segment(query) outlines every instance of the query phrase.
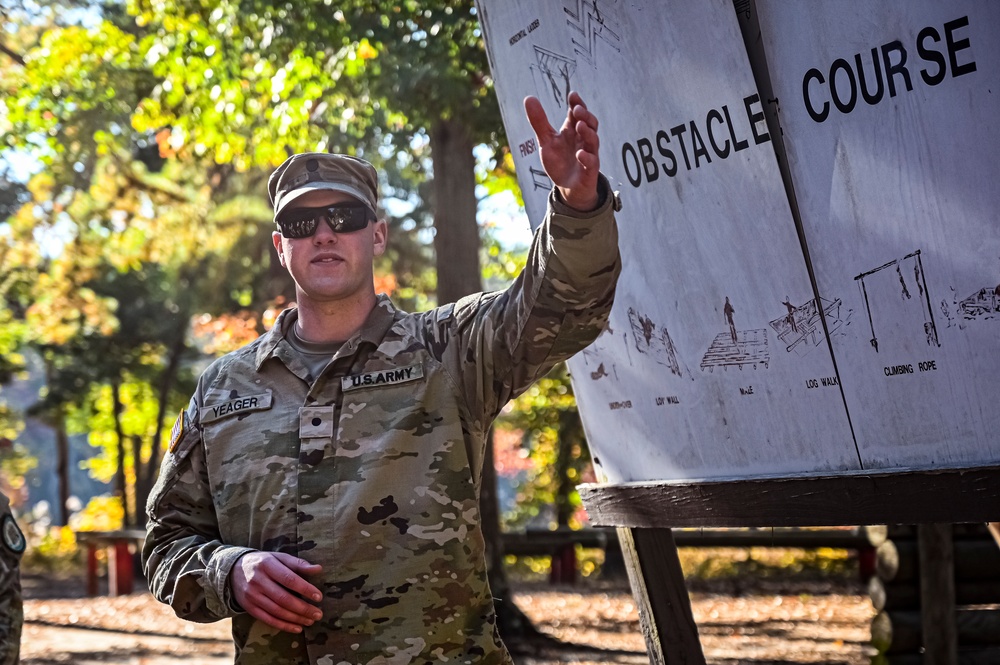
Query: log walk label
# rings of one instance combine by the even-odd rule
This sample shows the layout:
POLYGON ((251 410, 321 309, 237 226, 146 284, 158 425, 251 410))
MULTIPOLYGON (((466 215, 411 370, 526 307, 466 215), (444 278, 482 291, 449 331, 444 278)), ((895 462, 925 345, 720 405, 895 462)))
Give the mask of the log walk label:
POLYGON ((806 379, 806 385, 807 389, 822 387, 835 387, 839 386, 839 380, 837 376, 830 376, 828 377, 821 377, 818 379, 806 379))

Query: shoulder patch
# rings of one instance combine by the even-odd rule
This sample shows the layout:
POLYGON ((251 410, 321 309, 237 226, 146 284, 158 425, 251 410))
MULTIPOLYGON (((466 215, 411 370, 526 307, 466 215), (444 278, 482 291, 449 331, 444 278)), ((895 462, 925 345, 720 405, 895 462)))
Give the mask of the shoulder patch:
POLYGON ((342 377, 342 391, 347 391, 360 388, 377 387, 399 384, 417 380, 423 378, 423 366, 418 364, 406 367, 394 368, 374 372, 342 377))
POLYGON ((26 539, 10 513, 4 515, 0 529, 2 529, 2 539, 5 546, 14 553, 20 554, 25 550, 26 544, 26 539))
POLYGON ((170 441, 168 448, 170 453, 174 453, 184 433, 184 419, 185 411, 181 410, 171 430, 170 441))

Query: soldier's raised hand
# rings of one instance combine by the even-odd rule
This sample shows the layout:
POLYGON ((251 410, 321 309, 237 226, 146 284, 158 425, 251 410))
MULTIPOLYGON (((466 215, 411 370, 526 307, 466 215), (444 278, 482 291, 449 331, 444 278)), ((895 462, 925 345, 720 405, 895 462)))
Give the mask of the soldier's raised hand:
POLYGON ((597 189, 598 176, 600 168, 598 126, 597 117, 587 108, 579 94, 574 91, 569 94, 567 115, 560 129, 556 131, 549 122, 540 101, 532 96, 525 98, 524 103, 526 114, 537 137, 542 165, 547 174, 557 188, 566 203, 577 210, 588 211, 596 207, 599 199, 597 189))
POLYGON ((315 575, 322 571, 322 567, 288 554, 258 551, 245 554, 235 564, 230 575, 230 583, 237 603, 253 617, 280 630, 298 633, 321 618, 322 614, 318 607, 303 600, 304 597, 319 603, 322 596, 318 589, 301 576, 306 574, 315 575))

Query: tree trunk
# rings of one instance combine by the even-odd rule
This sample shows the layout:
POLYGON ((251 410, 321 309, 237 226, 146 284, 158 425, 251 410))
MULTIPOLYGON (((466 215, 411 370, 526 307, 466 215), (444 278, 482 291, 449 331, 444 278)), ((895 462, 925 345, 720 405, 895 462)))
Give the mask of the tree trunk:
POLYGON ((121 501, 123 512, 123 528, 129 528, 134 525, 129 507, 126 474, 125 436, 121 424, 121 418, 123 407, 121 402, 120 383, 116 380, 111 385, 113 401, 113 416, 117 442, 117 461, 115 477, 115 492, 121 501))
POLYGON ((60 407, 55 419, 55 428, 57 455, 57 469, 59 502, 58 521, 58 526, 66 526, 69 522, 68 502, 70 497, 69 450, 69 440, 65 423, 65 415, 60 407))
MULTIPOLYGON (((438 305, 442 305, 482 290, 479 259, 480 239, 476 217, 477 203, 475 192, 475 160, 472 152, 473 144, 466 127, 459 118, 438 121, 431 129, 430 142, 434 175, 432 184, 435 234, 434 243, 436 257, 438 305)), ((516 641, 539 636, 529 620, 512 602, 503 563, 503 551, 496 488, 496 476, 491 433, 488 437, 483 467, 480 502, 483 531, 487 549, 489 582, 494 596, 499 630, 503 639, 516 641)))
MULTIPOLYGON (((556 483, 555 504, 557 529, 565 530, 570 528, 570 520, 575 509, 570 500, 571 495, 575 488, 575 484, 570 477, 569 471, 573 463, 573 450, 578 441, 579 417, 575 410, 564 410, 559 413, 559 426, 557 434, 557 453, 554 470, 556 483)), ((575 585, 577 581, 577 557, 575 544, 565 544, 559 548, 552 557, 550 568, 550 583, 561 584, 575 585)))
POLYGON ((169 397, 179 370, 181 358, 186 348, 186 335, 189 319, 187 308, 182 308, 178 315, 178 326, 168 352, 168 362, 161 375, 158 395, 157 418, 156 428, 151 443, 150 457, 145 466, 144 473, 140 473, 140 457, 135 457, 136 475, 136 509, 137 526, 141 527, 145 525, 145 513, 143 509, 154 484, 160 461, 162 432, 167 414, 169 397))
POLYGON ((575 483, 569 476, 569 471, 573 463, 573 449, 580 440, 580 430, 581 426, 578 412, 574 410, 567 410, 560 414, 560 425, 558 433, 557 454, 555 469, 557 487, 555 496, 557 524, 558 528, 567 528, 575 508, 570 501, 570 497, 575 488, 575 483))
POLYGON ((463 123, 456 119, 438 121, 432 128, 430 140, 433 163, 433 193, 438 304, 450 303, 464 296, 482 290, 479 260, 480 240, 478 225, 476 221, 477 202, 475 194, 475 160, 472 152, 473 144, 463 123))
POLYGON ((140 487, 142 480, 140 473, 141 470, 139 462, 141 458, 142 442, 142 437, 136 434, 132 434, 131 439, 133 458, 133 463, 135 474, 135 486, 134 490, 135 500, 135 528, 144 528, 146 523, 146 503, 151 486, 143 492, 140 492, 140 487))
MULTIPOLYGON (((56 455, 56 473, 58 481, 58 510, 53 512, 53 518, 59 526, 68 526, 69 518, 67 503, 70 495, 69 455, 69 439, 65 423, 65 413, 63 405, 58 403, 48 407, 45 412, 45 418, 55 431, 56 455)), ((49 354, 45 352, 43 359, 46 384, 50 388, 54 385, 55 369, 53 362, 49 354)))

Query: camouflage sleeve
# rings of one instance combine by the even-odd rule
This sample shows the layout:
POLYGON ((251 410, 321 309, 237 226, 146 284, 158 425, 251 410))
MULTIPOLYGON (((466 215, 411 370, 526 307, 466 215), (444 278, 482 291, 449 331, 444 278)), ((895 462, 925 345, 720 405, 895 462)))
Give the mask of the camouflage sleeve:
POLYGON ((559 361, 563 361, 588 346, 605 327, 613 303, 616 283, 621 269, 615 211, 618 201, 603 174, 599 182, 600 207, 590 213, 579 213, 563 203, 554 189, 550 194, 547 215, 534 236, 525 269, 506 291, 469 296, 456 303, 454 313, 456 329, 452 342, 459 345, 459 376, 476 429, 484 432, 507 401, 521 393, 559 361))
POLYGON ((160 601, 170 605, 179 617, 196 622, 209 622, 232 616, 240 612, 231 596, 228 580, 233 565, 249 548, 226 545, 222 543, 206 470, 205 452, 197 420, 197 403, 193 400, 190 409, 179 416, 168 452, 164 458, 158 479, 147 504, 147 534, 142 553, 143 567, 153 595, 160 601))
POLYGON ((0 665, 16 665, 19 661, 19 657, 23 616, 23 604, 19 573, 19 562, 25 546, 25 540, 10 511, 6 497, 0 492, 0 665))

